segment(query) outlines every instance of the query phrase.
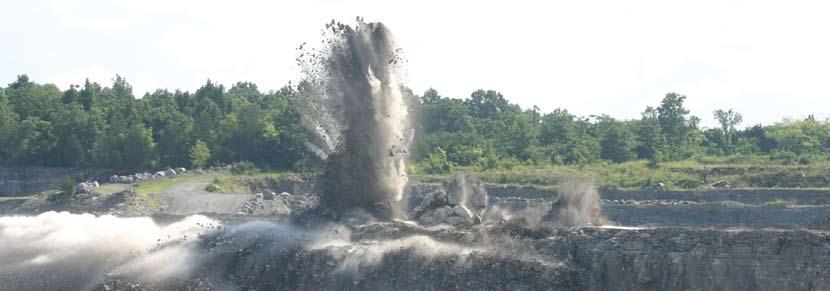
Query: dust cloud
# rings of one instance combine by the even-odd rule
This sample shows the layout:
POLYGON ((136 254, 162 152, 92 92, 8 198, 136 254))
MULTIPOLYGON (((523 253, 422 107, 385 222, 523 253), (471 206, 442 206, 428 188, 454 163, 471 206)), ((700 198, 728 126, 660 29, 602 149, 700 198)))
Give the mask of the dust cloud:
POLYGON ((320 186, 322 197, 321 202, 336 218, 354 209, 362 209, 381 219, 401 218, 400 205, 407 182, 406 165, 413 134, 409 121, 408 110, 397 71, 398 54, 390 31, 381 23, 366 23, 359 19, 353 26, 333 22, 327 25, 325 47, 317 53, 310 53, 305 65, 310 68, 306 72, 320 89, 316 98, 314 130, 322 142, 310 145, 311 149, 326 160, 320 186))
POLYGON ((190 247, 200 234, 220 224, 204 216, 190 216, 172 224, 161 226, 148 217, 124 218, 106 215, 96 216, 89 214, 71 214, 67 212, 48 212, 35 216, 0 216, 0 290, 88 290, 94 288, 106 275, 111 273, 143 281, 149 284, 160 283, 187 275, 196 259, 190 247))

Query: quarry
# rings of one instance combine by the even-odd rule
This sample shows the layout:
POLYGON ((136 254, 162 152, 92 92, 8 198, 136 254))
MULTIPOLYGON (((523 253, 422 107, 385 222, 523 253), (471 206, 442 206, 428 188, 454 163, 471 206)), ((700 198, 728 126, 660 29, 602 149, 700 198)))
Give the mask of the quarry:
POLYGON ((448 193, 439 186, 412 187, 406 196, 410 204, 405 211, 421 219, 382 221, 361 213, 336 221, 320 218, 319 201, 312 193, 283 193, 267 199, 252 195, 245 205, 257 205, 257 211, 240 213, 244 206, 223 213, 175 214, 175 208, 136 218, 109 216, 128 203, 109 209, 102 205, 93 209, 104 216, 65 213, 65 204, 57 203, 30 214, 4 200, 3 235, 3 270, 0 275, 4 290, 60 290, 69 286, 90 290, 367 290, 471 290, 826 290, 830 267, 830 216, 817 196, 830 194, 814 190, 784 190, 769 196, 793 199, 797 204, 782 206, 769 205, 761 196, 767 191, 714 191, 693 197, 643 191, 599 191, 599 205, 605 224, 559 224, 551 211, 562 195, 555 191, 489 188, 486 208, 478 218, 459 209, 457 193, 448 193), (53 238, 70 234, 88 236, 90 240, 54 245, 53 238), (16 230, 23 227, 43 227, 37 234, 19 234, 16 230), (642 199, 651 195, 666 195, 666 199, 642 199), (434 195, 457 198, 430 198, 434 195))
POLYGON ((416 138, 397 70, 398 52, 391 34, 383 24, 358 21, 356 25, 327 24, 331 42, 302 61, 309 80, 319 88, 315 113, 303 120, 319 134, 309 144, 323 165, 312 175, 291 174, 250 176, 235 173, 240 164, 198 169, 160 169, 134 172, 38 167, 0 167, 0 284, 0 290, 830 290, 830 189, 789 187, 739 188, 718 181, 703 190, 598 187, 590 178, 563 179, 552 186, 500 184, 482 180, 476 172, 459 171, 439 177, 407 174, 411 146, 416 138), (71 194, 57 190, 66 175, 80 182, 71 194))

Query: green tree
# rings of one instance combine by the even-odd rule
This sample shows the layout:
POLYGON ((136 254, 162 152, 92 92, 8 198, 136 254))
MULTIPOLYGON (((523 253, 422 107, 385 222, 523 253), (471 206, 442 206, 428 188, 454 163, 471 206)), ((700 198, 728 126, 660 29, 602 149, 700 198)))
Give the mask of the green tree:
POLYGON ((689 112, 683 105, 686 97, 675 93, 668 93, 662 100, 660 105, 657 109, 660 127, 664 137, 668 145, 667 152, 669 160, 674 160, 682 158, 684 154, 682 151, 685 148, 690 127, 686 118, 689 112))
POLYGON ((96 91, 101 91, 98 85, 91 82, 87 79, 84 84, 84 88, 80 92, 78 95, 78 100, 86 111, 92 110, 93 105, 95 102, 96 95, 96 91))
POLYGON ((601 156, 603 159, 612 161, 618 163, 634 159, 636 156, 633 150, 635 141, 634 140, 634 135, 620 122, 612 119, 612 120, 608 122, 607 129, 601 141, 601 148, 602 146, 601 156))
POLYGON ((32 117, 44 120, 52 112, 57 110, 58 106, 61 102, 62 92, 55 86, 50 84, 42 85, 30 82, 26 75, 20 75, 15 83, 10 84, 5 93, 10 104, 21 120, 32 117))
POLYGON ((58 140, 57 136, 54 134, 52 124, 49 122, 36 117, 30 117, 23 120, 20 125, 16 139, 17 145, 16 163, 26 165, 49 165, 50 155, 55 148, 58 140))
POLYGON ((432 153, 427 157, 425 164, 424 171, 430 174, 444 173, 453 172, 455 165, 447 159, 447 152, 439 147, 432 153))
POLYGON ((730 109, 726 111, 720 109, 713 111, 714 118, 718 121, 721 126, 721 132, 724 138, 722 145, 726 154, 730 154, 732 153, 737 142, 736 135, 736 126, 742 122, 742 116, 741 114, 730 109))
POLYGON ((61 151, 61 158, 64 164, 64 165, 74 167, 80 166, 86 159, 86 154, 83 148, 79 139, 73 135, 71 135, 63 141, 59 148, 61 151))
POLYGON ((191 160, 191 166, 194 168, 201 168, 206 166, 208 161, 211 157, 211 153, 209 148, 207 144, 197 139, 193 146, 191 147, 189 155, 191 160))
POLYGON ((15 144, 18 124, 18 116, 12 109, 2 88, 0 88, 0 164, 2 164, 10 162, 18 151, 15 144))
POLYGON ((822 149, 826 149, 830 140, 828 136, 830 133, 827 123, 823 124, 810 117, 803 120, 798 120, 788 119, 774 124, 767 129, 767 136, 776 142, 778 151, 790 152, 796 154, 819 153, 822 149))
POLYGON ((547 148, 546 152, 548 152, 552 155, 550 158, 553 163, 563 162, 568 164, 581 163, 597 160, 600 156, 600 145, 597 136, 591 134, 591 123, 589 119, 576 117, 563 109, 557 109, 541 117, 539 128, 539 144, 543 147, 547 148))
POLYGON ((654 163, 662 161, 663 157, 663 152, 665 145, 665 139, 662 133, 661 127, 659 122, 658 113, 653 107, 647 107, 645 111, 641 114, 641 119, 636 123, 635 127, 637 131, 637 143, 636 150, 638 158, 642 159, 646 159, 654 163))
POLYGON ((152 137, 152 133, 149 129, 145 128, 143 124, 135 124, 129 128, 124 137, 123 150, 125 163, 122 167, 137 169, 145 168, 151 165, 152 160, 154 153, 155 144, 152 137))

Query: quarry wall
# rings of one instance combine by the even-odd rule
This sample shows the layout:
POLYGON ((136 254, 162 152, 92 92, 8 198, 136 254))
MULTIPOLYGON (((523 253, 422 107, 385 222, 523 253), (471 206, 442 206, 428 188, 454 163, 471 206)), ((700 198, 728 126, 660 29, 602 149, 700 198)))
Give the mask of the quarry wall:
POLYGON ((0 166, 0 196, 23 196, 57 188, 65 177, 72 177, 77 181, 102 177, 106 177, 113 171, 99 169, 91 170, 56 167, 10 167, 0 166))

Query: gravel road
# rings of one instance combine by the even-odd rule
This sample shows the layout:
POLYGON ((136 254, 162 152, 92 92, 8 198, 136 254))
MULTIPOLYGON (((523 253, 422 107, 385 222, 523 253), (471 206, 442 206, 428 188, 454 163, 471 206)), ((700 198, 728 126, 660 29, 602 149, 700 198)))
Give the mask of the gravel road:
POLYGON ((204 190, 206 186, 210 183, 211 178, 203 178, 201 179, 188 180, 176 184, 165 190, 161 193, 165 206, 163 213, 182 215, 201 213, 210 213, 233 214, 238 213, 241 209, 243 204, 250 199, 255 197, 253 194, 233 194, 211 193, 204 190))

